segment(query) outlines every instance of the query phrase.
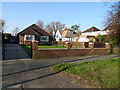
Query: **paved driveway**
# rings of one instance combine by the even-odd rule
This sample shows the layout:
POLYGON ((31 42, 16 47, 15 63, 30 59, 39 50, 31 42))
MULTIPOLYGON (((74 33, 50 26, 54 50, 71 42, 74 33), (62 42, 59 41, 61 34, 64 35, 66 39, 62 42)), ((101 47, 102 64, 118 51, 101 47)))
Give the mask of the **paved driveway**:
POLYGON ((12 61, 7 61, 3 62, 3 87, 16 87, 23 86, 25 88, 82 88, 82 86, 78 85, 77 86, 74 82, 70 81, 63 76, 60 75, 58 71, 57 73, 51 70, 50 67, 51 66, 57 63, 62 62, 66 62, 70 63, 81 62, 97 60, 109 58, 114 58, 119 56, 115 55, 102 55, 100 56, 91 56, 75 57, 62 58, 54 59, 47 59, 34 61, 30 60, 26 60, 12 61))

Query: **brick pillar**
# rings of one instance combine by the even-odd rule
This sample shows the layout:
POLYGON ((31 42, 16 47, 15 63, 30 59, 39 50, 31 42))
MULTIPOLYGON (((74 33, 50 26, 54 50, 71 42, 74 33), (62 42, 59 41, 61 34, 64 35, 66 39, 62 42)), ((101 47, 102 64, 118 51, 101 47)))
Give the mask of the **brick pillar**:
POLYGON ((32 50, 38 49, 38 44, 36 42, 32 42, 32 50))
POLYGON ((105 48, 110 48, 110 44, 109 43, 105 43, 105 48))
POLYGON ((113 47, 112 49, 109 43, 105 43, 105 48, 107 48, 110 55, 113 51, 113 47))
POLYGON ((72 46, 71 42, 66 42, 66 46, 69 50, 70 48, 71 50, 72 46))
POLYGON ((90 48, 94 48, 94 42, 89 42, 88 48, 89 47, 90 48))
POLYGON ((38 50, 38 42, 32 42, 32 59, 36 58, 35 57, 35 51, 38 50))

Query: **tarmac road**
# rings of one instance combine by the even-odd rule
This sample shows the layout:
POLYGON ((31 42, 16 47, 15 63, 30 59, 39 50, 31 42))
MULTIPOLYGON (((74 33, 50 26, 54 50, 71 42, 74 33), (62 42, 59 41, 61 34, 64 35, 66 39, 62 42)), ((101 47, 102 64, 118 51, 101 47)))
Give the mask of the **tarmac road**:
POLYGON ((59 58, 55 59, 51 59, 35 60, 19 60, 3 61, 2 63, 3 71, 2 75, 0 75, 3 79, 3 88, 8 88, 6 87, 14 88, 18 88, 22 86, 24 88, 84 88, 83 86, 77 85, 74 82, 67 79, 63 76, 58 73, 60 72, 55 72, 50 69, 50 65, 51 66, 58 63, 63 62, 70 63, 83 62, 96 60, 100 60, 109 58, 113 58, 118 57, 118 55, 112 54, 110 55, 103 55, 97 56, 99 55, 91 56, 73 57, 59 58))

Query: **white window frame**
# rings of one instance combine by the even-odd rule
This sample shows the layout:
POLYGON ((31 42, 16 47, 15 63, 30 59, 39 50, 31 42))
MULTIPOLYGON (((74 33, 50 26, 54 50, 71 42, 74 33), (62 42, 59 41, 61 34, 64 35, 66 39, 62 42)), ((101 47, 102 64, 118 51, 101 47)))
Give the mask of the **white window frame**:
POLYGON ((41 36, 40 39, 40 41, 49 41, 49 36, 41 36), (43 37, 47 39, 45 40, 41 39, 44 38, 43 37))
POLYGON ((24 36, 24 41, 35 41, 35 35, 31 35, 27 34, 24 36), (30 40, 25 39, 28 37, 32 37, 32 39, 30 40))

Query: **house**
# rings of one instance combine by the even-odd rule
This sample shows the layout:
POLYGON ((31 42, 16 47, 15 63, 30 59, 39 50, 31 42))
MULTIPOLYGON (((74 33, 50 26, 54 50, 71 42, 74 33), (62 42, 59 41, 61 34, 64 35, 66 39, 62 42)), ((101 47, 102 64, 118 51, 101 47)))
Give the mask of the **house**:
POLYGON ((84 31, 81 35, 85 35, 94 36, 103 35, 107 35, 107 31, 105 30, 100 30, 97 28, 93 26, 93 27, 90 28, 84 31))
POLYGON ((96 38, 98 35, 103 35, 104 36, 108 35, 108 30, 100 30, 97 28, 93 26, 93 27, 90 28, 81 33, 80 38, 79 36, 78 42, 89 42, 90 38, 93 38, 94 43, 95 42, 99 40, 96 38))
POLYGON ((54 36, 57 42, 58 41, 73 41, 74 42, 78 40, 78 36, 80 36, 75 32, 74 32, 68 28, 64 28, 60 30, 57 30, 54 36))
POLYGON ((51 35, 44 30, 42 29, 38 26, 34 24, 26 28, 22 31, 18 33, 19 40, 19 44, 23 44, 28 45, 32 42, 34 41, 40 43, 46 42, 49 43, 51 42, 51 35))
POLYGON ((91 37, 93 40, 93 42, 95 42, 99 40, 94 36, 84 35, 80 35, 80 38, 79 36, 78 42, 90 42, 91 37))

